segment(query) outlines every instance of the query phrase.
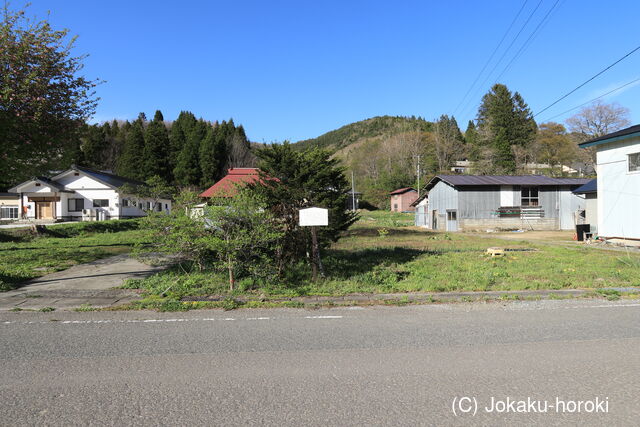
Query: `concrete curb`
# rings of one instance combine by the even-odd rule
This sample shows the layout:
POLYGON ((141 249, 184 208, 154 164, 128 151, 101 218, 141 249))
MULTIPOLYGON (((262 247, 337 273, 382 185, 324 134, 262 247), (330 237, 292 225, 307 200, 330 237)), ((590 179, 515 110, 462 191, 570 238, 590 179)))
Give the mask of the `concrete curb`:
MULTIPOLYGON (((597 289, 566 289, 564 290, 541 290, 519 291, 487 291, 465 292, 427 292, 372 294, 350 294, 342 296, 310 296, 285 298, 253 297, 232 297, 239 302, 250 302, 254 301, 279 303, 284 302, 296 302, 304 304, 336 304, 378 302, 416 302, 457 301, 468 301, 508 299, 531 299, 572 298, 583 297, 595 293, 597 289)), ((185 297, 181 301, 219 301, 230 297, 215 295, 216 296, 185 297)), ((628 288, 623 292, 640 293, 640 288, 628 288)))

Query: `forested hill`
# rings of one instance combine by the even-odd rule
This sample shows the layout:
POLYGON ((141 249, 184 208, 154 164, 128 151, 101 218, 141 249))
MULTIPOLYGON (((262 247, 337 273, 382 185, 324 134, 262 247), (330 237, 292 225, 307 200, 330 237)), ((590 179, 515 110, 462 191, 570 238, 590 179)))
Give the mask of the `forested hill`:
POLYGON ((315 138, 299 141, 293 144, 294 148, 302 150, 308 147, 318 147, 336 151, 341 149, 349 145, 368 139, 379 137, 387 137, 407 132, 426 131, 431 131, 432 123, 418 117, 384 116, 378 116, 349 124, 324 134, 315 138))

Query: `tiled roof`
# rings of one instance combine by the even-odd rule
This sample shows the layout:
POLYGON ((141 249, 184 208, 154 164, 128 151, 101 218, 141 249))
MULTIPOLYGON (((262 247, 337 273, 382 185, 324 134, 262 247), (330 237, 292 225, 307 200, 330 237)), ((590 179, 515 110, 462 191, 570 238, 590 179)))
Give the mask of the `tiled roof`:
POLYGON ((260 181, 259 169, 255 168, 233 168, 229 170, 227 175, 199 195, 201 197, 231 197, 237 193, 239 187, 258 181, 260 181))

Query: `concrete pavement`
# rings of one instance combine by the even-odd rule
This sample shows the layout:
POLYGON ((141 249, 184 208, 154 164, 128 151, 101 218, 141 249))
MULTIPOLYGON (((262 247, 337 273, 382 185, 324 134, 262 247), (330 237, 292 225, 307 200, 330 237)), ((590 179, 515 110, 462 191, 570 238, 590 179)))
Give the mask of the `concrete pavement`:
POLYGON ((71 267, 69 269, 49 274, 33 280, 16 290, 0 293, 0 311, 9 310, 16 307, 22 309, 40 309, 46 307, 61 309, 73 308, 86 304, 95 307, 105 307, 121 304, 132 301, 138 298, 138 294, 130 290, 114 289, 122 284, 127 278, 142 278, 159 271, 165 267, 148 265, 132 258, 127 254, 122 254, 71 267))
POLYGON ((181 313, 128 312, 0 313, 0 424, 88 425, 477 425, 637 425, 640 370, 640 302, 585 300, 565 300, 392 307, 345 308, 326 310, 279 310, 198 311, 181 313), (545 413, 487 413, 493 399, 525 399, 579 401, 607 399, 607 413, 572 412, 551 410, 545 413), (454 399, 476 399, 478 414, 453 413, 454 399))

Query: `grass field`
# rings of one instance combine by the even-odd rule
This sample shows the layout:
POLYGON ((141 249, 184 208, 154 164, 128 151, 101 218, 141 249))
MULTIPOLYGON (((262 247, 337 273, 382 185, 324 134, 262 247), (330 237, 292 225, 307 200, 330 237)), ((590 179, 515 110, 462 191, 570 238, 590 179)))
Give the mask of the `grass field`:
POLYGON ((14 288, 18 283, 44 275, 48 273, 66 269, 76 264, 90 262, 98 259, 131 251, 134 244, 142 240, 142 232, 137 229, 137 222, 128 220, 93 223, 86 223, 52 226, 48 227, 45 235, 39 236, 32 235, 28 229, 13 229, 0 231, 0 291, 6 291, 14 288))
MULTIPOLYGON (((360 221, 353 226, 340 241, 322 254, 327 277, 315 283, 311 282, 308 267, 303 265, 289 276, 289 280, 278 283, 256 284, 249 280, 241 281, 234 295, 296 296, 313 295, 342 295, 356 293, 422 292, 556 289, 579 288, 592 289, 623 286, 640 286, 640 256, 582 246, 567 240, 566 245, 553 245, 546 241, 508 240, 477 234, 430 232, 413 226, 413 215, 378 212, 362 212, 360 221), (492 258, 486 254, 487 247, 502 247, 509 250, 504 257, 492 258)), ((229 295, 225 276, 209 272, 196 272, 183 265, 143 280, 129 281, 128 287, 146 289, 155 304, 162 292, 170 300, 176 301, 185 296, 204 295, 229 295)))

